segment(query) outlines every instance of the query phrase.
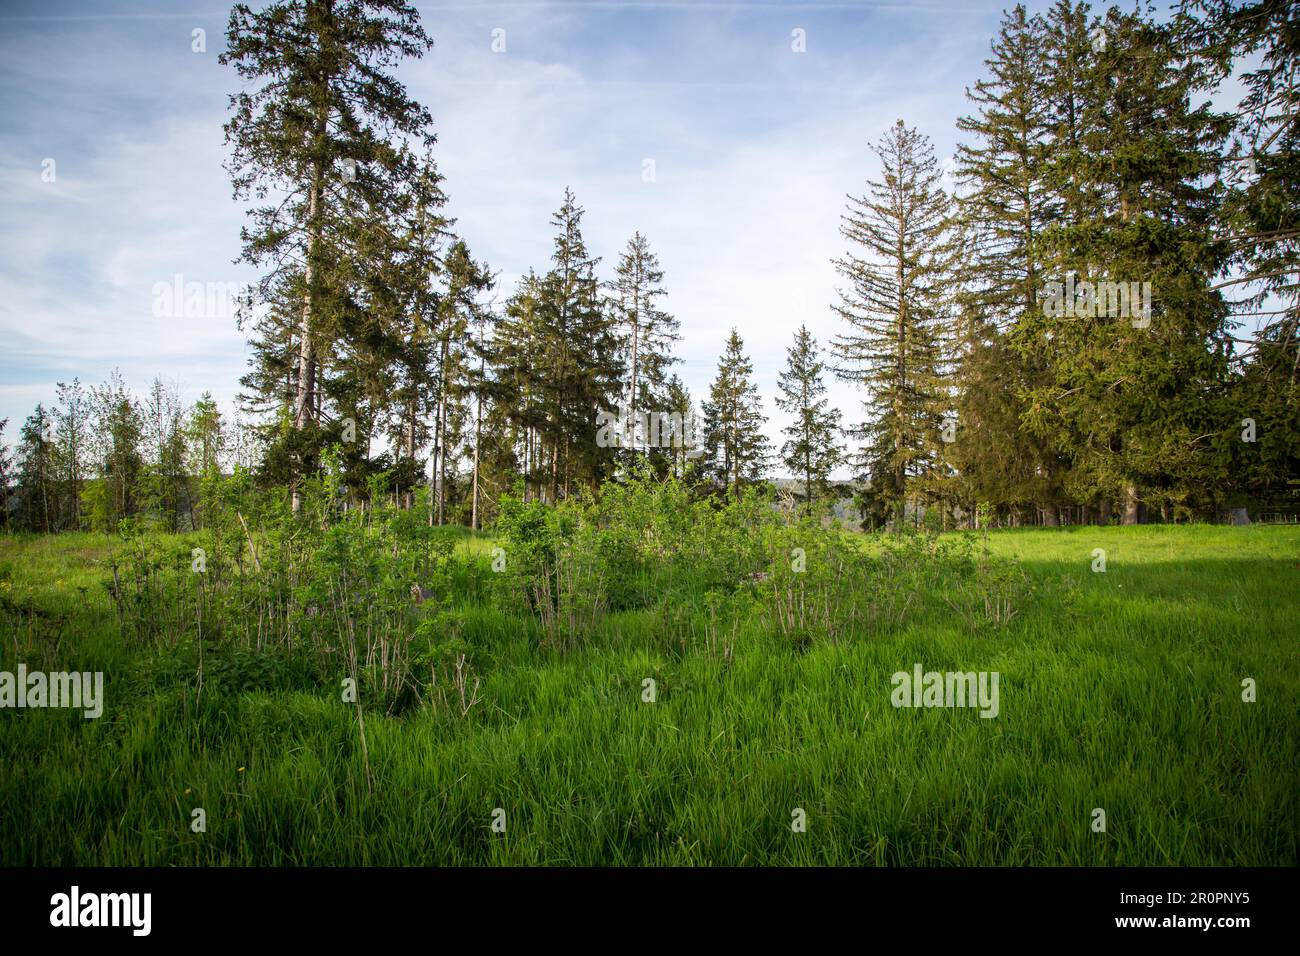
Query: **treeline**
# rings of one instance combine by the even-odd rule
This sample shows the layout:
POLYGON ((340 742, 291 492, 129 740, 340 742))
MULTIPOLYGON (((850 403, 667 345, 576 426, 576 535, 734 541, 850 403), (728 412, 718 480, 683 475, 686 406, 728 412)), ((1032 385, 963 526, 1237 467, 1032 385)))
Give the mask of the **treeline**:
MULTIPOLYGON (((664 272, 647 238, 635 231, 606 274, 582 237, 583 209, 568 189, 553 217, 554 254, 498 303, 495 273, 456 236, 436 164, 430 114, 392 75, 393 64, 432 47, 414 9, 395 0, 299 0, 233 9, 223 61, 241 78, 226 128, 235 198, 252 202, 242 256, 262 277, 239 311, 254 351, 240 394, 256 449, 247 458, 264 487, 282 487, 296 512, 306 483, 330 467, 357 502, 381 488, 394 502, 427 507, 429 522, 490 523, 500 494, 521 485, 523 499, 555 503, 638 469, 690 479, 704 493, 735 491, 784 468, 809 500, 831 495, 831 476, 849 468, 862 517, 873 528, 929 511, 948 526, 987 521, 1038 523, 1201 519, 1273 494, 1297 474, 1300 446, 1297 252, 1300 248, 1300 99, 1296 78, 1300 15, 1290 2, 1184 1, 1168 19, 1060 0, 1043 16, 1007 12, 970 101, 954 168, 944 173, 926 136, 901 121, 875 144, 881 171, 845 208, 837 311, 843 330, 822 350, 804 325, 794 335, 776 401, 792 422, 773 448, 744 343, 733 329, 700 409, 673 369, 680 324, 664 309, 664 272), (846 423, 825 397, 827 373, 860 387, 864 407, 846 423), (1231 114, 1213 110, 1209 97, 1232 79, 1246 94, 1231 114)), ((127 415, 96 395, 95 437, 79 433, 64 398, 49 447, 30 436, 47 433, 43 408, 25 424, 13 471, 25 526, 46 531, 149 511, 183 515, 208 460, 195 450, 198 408, 165 430, 146 399, 134 465, 127 415), (78 483, 90 472, 102 479, 88 503, 78 483)))
POLYGON ((1060 0, 1042 17, 1018 7, 1005 15, 981 80, 967 90, 972 112, 963 118, 951 192, 924 136, 901 122, 876 145, 883 174, 848 204, 843 230, 850 251, 836 264, 845 283, 837 310, 850 328, 832 344, 839 373, 862 383, 868 394, 857 467, 871 481, 863 506, 875 522, 901 512, 908 500, 962 515, 978 508, 1026 522, 1109 521, 1118 509, 1124 523, 1204 517, 1285 490, 1300 461, 1300 416, 1297 403, 1298 228, 1297 67, 1300 11, 1290 3, 1184 3, 1167 24, 1115 8, 1095 17, 1086 5, 1060 0), (1235 113, 1217 113, 1208 101, 1239 60, 1250 57, 1259 65, 1239 77, 1247 94, 1235 113))
POLYGON ((8 420, 0 421, 0 527, 39 532, 88 529, 114 532, 123 519, 147 518, 154 525, 173 532, 201 526, 200 484, 203 476, 215 476, 242 456, 238 432, 224 422, 216 402, 208 392, 190 407, 183 402, 179 387, 156 378, 143 400, 130 392, 116 370, 103 385, 86 387, 78 380, 57 384, 57 402, 51 409, 39 404, 20 429, 14 454, 3 444, 8 420))

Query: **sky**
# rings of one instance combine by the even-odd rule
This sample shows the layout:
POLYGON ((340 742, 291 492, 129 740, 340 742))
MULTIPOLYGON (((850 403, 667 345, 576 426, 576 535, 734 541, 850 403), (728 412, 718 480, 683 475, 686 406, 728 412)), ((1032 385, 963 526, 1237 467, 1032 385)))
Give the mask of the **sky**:
MULTIPOLYGON (((842 2, 653 2, 417 3, 434 50, 396 71, 412 96, 431 110, 449 214, 474 255, 499 273, 499 305, 529 268, 546 269, 552 249, 551 217, 569 186, 585 209, 584 236, 607 279, 626 240, 640 229, 665 270, 666 307, 682 324, 677 371, 698 401, 705 397, 727 334, 737 328, 751 357, 773 443, 789 419, 774 406, 777 379, 796 328, 805 323, 824 349, 844 324, 831 310, 838 279, 831 261, 847 249, 838 231, 847 193, 860 196, 879 166, 869 147, 900 117, 930 137, 941 163, 953 156, 957 118, 969 111, 964 91, 978 79, 1007 0, 846 1, 842 2)), ((0 410, 9 443, 37 402, 53 403, 58 381, 103 382, 116 367, 138 395, 157 377, 178 383, 190 402, 207 390, 232 411, 249 353, 232 314, 220 307, 169 314, 157 302, 159 289, 179 281, 236 285, 256 275, 237 260, 245 207, 232 199, 222 125, 239 78, 219 62, 230 8, 212 0, 131 3, 0 0, 0 410)), ((828 376, 829 396, 849 424, 861 419, 861 395, 828 376)))

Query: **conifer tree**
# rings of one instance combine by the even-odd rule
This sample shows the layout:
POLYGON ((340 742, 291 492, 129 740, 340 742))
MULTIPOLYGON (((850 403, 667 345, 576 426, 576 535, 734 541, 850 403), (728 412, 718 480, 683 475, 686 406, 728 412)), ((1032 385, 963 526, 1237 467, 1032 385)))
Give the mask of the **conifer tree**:
POLYGON ((879 497, 901 517, 910 479, 927 473, 935 461, 941 422, 948 400, 942 378, 945 359, 947 308, 945 287, 950 269, 949 204, 929 139, 900 121, 873 147, 882 164, 881 179, 868 182, 868 194, 859 198, 850 196, 841 232, 851 245, 848 253, 834 264, 848 284, 833 309, 851 328, 832 342, 837 375, 864 388, 867 420, 850 432, 867 443, 856 463, 879 497))
POLYGON ((679 322, 659 307, 659 300, 666 294, 662 286, 664 275, 658 258, 651 250, 645 237, 638 230, 629 241, 617 264, 615 278, 610 285, 610 306, 616 331, 620 338, 620 351, 627 374, 623 405, 632 421, 637 422, 640 412, 661 411, 664 402, 667 370, 675 360, 671 352, 673 343, 679 339, 679 322))
MULTIPOLYGON (((242 2, 232 9, 223 64, 232 64, 247 86, 233 96, 225 134, 234 151, 228 164, 237 198, 276 196, 275 200, 250 211, 251 224, 242 231, 244 261, 270 269, 259 282, 262 299, 277 299, 281 310, 296 298, 296 325, 290 347, 295 363, 290 427, 301 436, 287 452, 295 511, 299 504, 297 477, 312 469, 323 438, 316 434, 321 410, 319 378, 347 326, 366 315, 349 296, 356 278, 383 239, 374 233, 390 226, 410 192, 399 187, 418 178, 419 166, 402 140, 433 144, 428 111, 410 98, 390 70, 400 57, 418 57, 432 46, 413 7, 398 0, 281 0, 256 13, 242 2)), ((341 392, 355 396, 367 371, 360 368, 341 392)), ((281 335, 274 348, 284 348, 281 335)))
POLYGON ((600 446, 596 440, 596 417, 599 411, 616 408, 623 368, 618 353, 618 340, 601 302, 595 268, 600 259, 590 256, 581 232, 582 207, 578 206, 572 191, 566 188, 563 206, 551 218, 556 231, 552 270, 541 280, 537 304, 543 338, 541 366, 536 370, 543 414, 542 435, 545 442, 551 502, 568 495, 576 481, 593 490, 610 473, 614 459, 614 449, 600 446))
POLYGON ((1225 190, 1219 210, 1219 231, 1232 250, 1218 281, 1232 309, 1235 330, 1249 330, 1234 336, 1232 357, 1237 375, 1228 403, 1236 426, 1249 417, 1257 431, 1256 442, 1229 439, 1223 451, 1239 487, 1267 505, 1289 491, 1284 485, 1300 472, 1300 79, 1300 7, 1286 0, 1182 0, 1174 26, 1185 69, 1203 69, 1209 83, 1218 84, 1235 73, 1245 94, 1238 106, 1230 147, 1220 160, 1220 180, 1225 190))
POLYGON ((8 530, 11 526, 10 504, 13 478, 14 460, 8 445, 4 442, 4 431, 8 424, 8 418, 0 420, 0 528, 8 530))
POLYGON ((711 386, 709 400, 703 404, 704 465, 725 491, 734 492, 744 484, 760 481, 770 461, 770 446, 762 430, 766 420, 761 411, 761 398, 754 382, 752 362, 744 353, 742 340, 733 327, 718 365, 717 374, 711 386))
POLYGON ((1047 369, 1013 347, 1018 337, 1035 334, 1043 320, 1038 303, 1043 280, 1038 239, 1057 205, 1044 176, 1051 113, 1046 63, 1047 25, 1040 16, 1029 17, 1021 4, 1005 15, 986 64, 988 76, 966 92, 976 112, 958 120, 958 129, 972 137, 955 153, 960 189, 957 199, 963 239, 959 298, 961 314, 954 427, 943 450, 946 461, 960 473, 959 488, 973 511, 975 501, 1035 502, 1047 525, 1056 525, 1067 459, 1021 426, 1023 394, 1030 382, 1045 380, 1047 369))
POLYGON ((190 471, 200 477, 219 474, 221 457, 225 450, 226 436, 221 414, 217 404, 211 393, 205 391, 191 409, 186 427, 186 437, 189 447, 188 455, 190 471))
POLYGON ((1026 423, 1075 462, 1070 478, 1077 499, 1123 500, 1123 522, 1138 523, 1144 501, 1206 506, 1225 477, 1214 445, 1228 434, 1223 426, 1226 379, 1226 308, 1209 280, 1221 270, 1225 250, 1213 235, 1215 194, 1212 178, 1229 122, 1200 100, 1198 74, 1179 69, 1172 32, 1139 15, 1110 10, 1104 23, 1094 24, 1086 47, 1081 13, 1062 2, 1060 48, 1049 60, 1057 88, 1069 88, 1069 114, 1058 113, 1049 150, 1048 177, 1063 200, 1063 214, 1043 234, 1045 272, 1068 290, 1048 316, 1035 340, 1025 345, 1051 366, 1050 380, 1030 387, 1026 423), (1149 282, 1151 312, 1113 290, 1143 289, 1149 282))
POLYGON ((525 500, 541 497, 543 480, 541 465, 541 439, 545 417, 541 399, 545 334, 541 313, 541 278, 531 271, 521 281, 507 302, 502 319, 493 330, 489 346, 493 371, 487 387, 495 413, 489 418, 509 430, 508 446, 514 451, 515 467, 523 479, 525 500))
POLYGON ((805 499, 810 502, 825 492, 830 473, 844 458, 839 442, 841 411, 830 407, 822 377, 824 364, 819 358, 816 342, 805 325, 801 325, 787 354, 787 367, 779 376, 776 406, 793 416, 793 421, 782 433, 788 437, 781 450, 782 463, 791 472, 803 478, 805 499))
POLYGON ((436 364, 434 446, 434 489, 437 523, 442 524, 445 519, 448 462, 459 442, 467 417, 466 401, 472 385, 471 328, 483 322, 481 296, 491 289, 493 281, 490 271, 485 264, 474 261, 465 242, 457 240, 451 247, 445 261, 445 291, 439 302, 436 364))
POLYGON ((682 435, 679 442, 652 451, 650 458, 656 474, 685 479, 689 466, 703 456, 703 423, 697 412, 690 392, 676 374, 671 374, 666 382, 663 405, 665 412, 681 423, 682 435))

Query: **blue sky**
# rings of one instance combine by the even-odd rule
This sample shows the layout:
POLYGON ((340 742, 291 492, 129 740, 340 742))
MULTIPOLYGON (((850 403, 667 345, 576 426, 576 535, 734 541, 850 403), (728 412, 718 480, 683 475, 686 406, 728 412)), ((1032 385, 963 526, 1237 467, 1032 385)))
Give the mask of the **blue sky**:
MULTIPOLYGON (((682 323, 679 372, 698 400, 705 395, 728 329, 738 327, 754 364, 773 440, 786 421, 772 403, 786 348, 801 322, 826 346, 841 324, 830 311, 837 279, 830 261, 845 249, 837 229, 846 193, 859 194, 877 166, 868 146, 898 117, 929 134, 941 161, 952 155, 966 87, 978 79, 1005 2, 855 3, 419 3, 435 50, 398 71, 410 93, 432 111, 450 214, 475 255, 501 272, 501 301, 530 266, 544 269, 551 251, 550 217, 570 185, 586 210, 585 236, 606 277, 630 234, 641 230, 666 268, 667 307, 682 323), (795 29, 806 31, 806 53, 791 50, 795 29), (505 30, 505 53, 491 51, 495 29, 505 30), (655 182, 641 176, 646 159, 654 160, 655 182)), ((180 273, 186 281, 238 283, 253 275, 235 264, 244 209, 231 199, 221 127, 238 78, 218 63, 229 7, 207 0, 135 3, 5 2, 0 11, 0 418, 9 417, 9 440, 38 401, 53 402, 55 381, 102 382, 116 366, 139 394, 156 375, 179 382, 190 400, 208 389, 230 410, 247 357, 243 338, 230 316, 157 317, 152 288, 180 273), (194 29, 206 30, 206 52, 191 51, 194 29), (55 182, 42 181, 44 160, 54 159, 55 182)), ((832 399, 852 422, 861 416, 850 387, 831 383, 832 399)))

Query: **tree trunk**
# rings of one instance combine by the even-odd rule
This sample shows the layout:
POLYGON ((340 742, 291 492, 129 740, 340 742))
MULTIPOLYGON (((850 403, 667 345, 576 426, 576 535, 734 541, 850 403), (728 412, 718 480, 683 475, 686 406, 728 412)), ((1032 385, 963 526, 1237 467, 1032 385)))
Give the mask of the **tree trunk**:
MULTIPOLYGON (((481 426, 482 396, 478 395, 476 402, 475 442, 474 447, 471 518, 471 528, 477 530, 478 524, 479 476, 480 458, 481 426)), ((481 363, 480 382, 482 378, 482 365, 481 363)))
POLYGON ((1123 525, 1136 525, 1140 523, 1140 506, 1137 486, 1130 483, 1124 488, 1124 509, 1122 521, 1123 525))
MULTIPOLYGON (((294 429, 302 432, 313 419, 316 400, 315 375, 316 365, 312 329, 312 316, 314 285, 314 262, 319 241, 319 225, 320 199, 323 186, 323 164, 318 160, 313 163, 312 182, 309 191, 307 244, 304 267, 304 298, 299 327, 299 350, 294 429)), ((295 515, 301 511, 301 474, 293 474, 290 508, 295 515)), ((317 136, 324 135, 326 118, 322 112, 317 119, 317 136)))

